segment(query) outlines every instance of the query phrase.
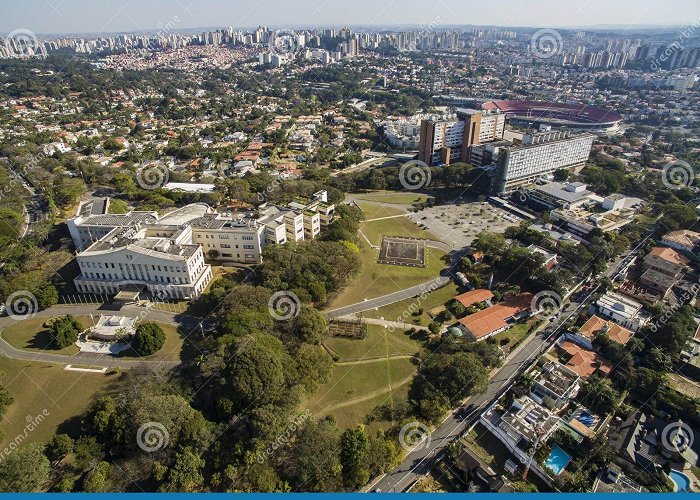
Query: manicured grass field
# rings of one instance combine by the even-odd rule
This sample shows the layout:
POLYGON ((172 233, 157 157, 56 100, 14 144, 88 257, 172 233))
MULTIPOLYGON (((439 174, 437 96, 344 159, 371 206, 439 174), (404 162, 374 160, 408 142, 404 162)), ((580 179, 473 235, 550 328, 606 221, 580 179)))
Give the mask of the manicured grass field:
POLYGON ((532 325, 536 323, 536 320, 531 320, 524 323, 517 324, 504 331, 497 334, 493 337, 497 344, 507 353, 514 348, 528 336, 528 331, 532 325), (504 343, 507 339, 508 343, 504 343))
MULTIPOLYGON (((62 349, 55 349, 50 343, 48 330, 42 326, 50 318, 46 317, 34 317, 13 323, 2 332, 2 338, 15 348, 37 352, 44 351, 57 354, 74 355, 80 351, 75 344, 62 349)), ((183 337, 178 331, 177 326, 158 322, 166 334, 166 340, 163 348, 147 359, 179 360, 184 341, 183 337)), ((89 316, 75 316, 85 330, 94 323, 89 316)), ((131 351, 122 352, 121 357, 136 357, 135 353, 131 351)))
POLYGON ((441 250, 426 248, 425 258, 427 267, 423 268, 381 264, 377 262, 379 250, 369 248, 367 244, 362 244, 360 257, 363 263, 362 271, 332 302, 329 308, 335 308, 360 302, 366 299, 373 298, 424 283, 439 276, 441 270, 447 266, 443 260, 445 253, 441 250))
MULTIPOLYGON (((58 349, 50 342, 48 329, 42 325, 51 318, 45 317, 33 317, 16 322, 10 325, 1 333, 2 337, 11 345, 16 348, 32 351, 45 351, 62 354, 73 355, 79 352, 79 347, 72 345, 62 349, 58 349)), ((76 318, 81 324, 84 329, 90 327, 93 323, 89 316, 76 316, 76 318)))
MULTIPOLYGON (((144 358, 149 360, 154 359, 159 360, 176 361, 181 359, 181 355, 185 341, 182 334, 178 331, 178 327, 175 325, 158 322, 156 322, 163 330, 166 336, 165 344, 159 351, 150 356, 144 358)), ((130 349, 121 353, 120 352, 120 357, 140 357, 130 349)), ((197 333, 193 331, 192 335, 197 335, 197 333)))
POLYGON ((362 210, 364 215, 365 220, 374 219, 384 217, 389 217, 407 213, 406 211, 398 208, 384 205, 380 203, 376 203, 364 201, 358 201, 357 204, 362 210))
POLYGON ((393 218, 361 223, 359 228, 368 240, 374 245, 380 245, 383 236, 403 236, 436 240, 440 240, 435 235, 421 228, 408 218, 393 218))
POLYGON ((415 373, 416 367, 410 359, 383 359, 368 363, 360 363, 348 365, 336 365, 330 382, 321 386, 313 397, 309 400, 307 406, 314 413, 325 414, 329 413, 340 414, 345 413, 346 407, 338 408, 336 413, 333 407, 340 404, 346 404, 359 399, 358 404, 365 398, 371 399, 382 394, 390 389, 390 383, 398 383, 415 373))
MULTIPOLYGON (((353 427, 359 423, 363 423, 368 415, 370 415, 379 405, 388 405, 390 406, 407 402, 408 398, 408 394, 411 386, 411 382, 409 382, 391 391, 337 410, 328 412, 335 417, 339 427, 342 429, 353 427)), ((380 429, 385 430, 390 426, 391 422, 377 420, 367 424, 366 429, 368 434, 373 434, 380 429)))
POLYGON ((354 339, 335 337, 324 341, 324 345, 337 354, 340 362, 374 359, 382 356, 411 355, 416 354, 422 347, 420 343, 410 338, 405 332, 398 330, 391 331, 387 328, 377 325, 369 325, 366 339, 354 339))
POLYGON ((0 445, 2 450, 21 433, 23 436, 28 416, 36 417, 46 410, 48 416, 27 435, 23 443, 34 442, 46 443, 50 440, 57 428, 61 425, 61 432, 78 428, 79 422, 73 418, 81 413, 99 396, 118 391, 120 384, 118 374, 107 374, 65 371, 63 365, 55 365, 0 358, 0 370, 5 374, 1 381, 14 398, 14 403, 8 407, 6 414, 0 423, 0 427, 5 433, 0 445))
POLYGON ((427 200, 427 196, 423 194, 404 192, 388 192, 376 193, 369 193, 357 196, 358 199, 383 203, 410 205, 416 202, 422 202, 427 200))
POLYGON ((363 313, 364 316, 374 318, 382 318, 389 321, 400 321, 411 324, 426 326, 432 321, 428 313, 432 309, 441 306, 450 301, 459 293, 455 284, 451 282, 449 284, 428 294, 424 301, 420 298, 411 298, 373 310, 370 310, 363 313), (412 314, 413 310, 417 312, 421 307, 423 310, 423 315, 417 316, 412 314))

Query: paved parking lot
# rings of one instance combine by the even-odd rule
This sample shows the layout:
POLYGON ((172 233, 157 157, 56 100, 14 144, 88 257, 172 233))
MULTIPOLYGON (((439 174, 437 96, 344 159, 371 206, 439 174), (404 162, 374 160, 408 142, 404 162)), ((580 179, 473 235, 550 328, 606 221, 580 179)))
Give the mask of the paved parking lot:
POLYGON ((416 223, 421 224, 438 238, 448 244, 460 248, 470 245, 477 235, 483 231, 503 233, 507 227, 519 225, 521 219, 499 208, 493 206, 486 202, 467 202, 460 205, 442 205, 424 209, 416 213, 411 213, 408 217, 416 223))

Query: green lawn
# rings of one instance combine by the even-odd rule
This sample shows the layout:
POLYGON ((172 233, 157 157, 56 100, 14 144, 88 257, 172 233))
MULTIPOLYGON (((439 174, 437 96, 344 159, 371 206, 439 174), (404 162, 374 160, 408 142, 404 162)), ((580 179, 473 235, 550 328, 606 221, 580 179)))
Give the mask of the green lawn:
MULTIPOLYGON (((73 355, 79 352, 79 348, 75 344, 62 349, 58 349, 50 342, 48 329, 43 326, 45 322, 50 319, 47 317, 32 317, 9 325, 2 333, 2 338, 15 348, 33 351, 48 351, 61 354, 73 355)), ((93 323, 89 316, 76 316, 76 318, 81 324, 84 329, 90 327, 93 323)))
POLYGON ((459 294, 457 286, 451 282, 443 287, 434 291, 425 297, 425 301, 419 298, 411 298, 373 310, 366 311, 362 315, 372 318, 383 318, 390 321, 401 321, 412 324, 426 326, 432 321, 428 313, 432 309, 446 304, 459 294), (418 316, 412 314, 413 310, 417 312, 421 307, 424 310, 422 315, 418 316))
MULTIPOLYGON (((359 423, 363 423, 368 415, 372 413, 377 407, 382 405, 405 404, 408 399, 408 395, 411 385, 411 381, 387 393, 336 410, 327 412, 335 417, 339 427, 342 429, 353 427, 359 423)), ((366 425, 367 434, 374 434, 379 430, 386 430, 391 426, 392 422, 382 421, 377 419, 366 425)))
POLYGON ((381 203, 385 203, 405 205, 411 205, 416 202, 423 202, 427 200, 427 195, 417 193, 403 192, 385 192, 381 193, 369 193, 357 196, 357 199, 381 203))
POLYGON ((95 398, 108 393, 118 391, 120 375, 66 371, 62 365, 27 362, 0 357, 0 370, 5 374, 1 381, 14 398, 14 403, 8 407, 6 414, 0 423, 0 427, 4 433, 0 448, 3 449, 20 434, 24 435, 27 418, 49 413, 27 436, 24 442, 48 442, 60 424, 62 433, 68 430, 78 430, 79 422, 74 418, 83 412, 95 398))
POLYGON ((400 236, 439 240, 435 235, 421 228, 414 222, 407 218, 393 218, 361 223, 359 229, 372 244, 376 245, 380 245, 383 236, 400 236))
MULTIPOLYGON (((323 414, 327 413, 342 414, 347 407, 338 408, 337 411, 329 407, 336 405, 350 402, 359 398, 381 396, 382 392, 388 390, 391 383, 398 383, 416 372, 416 367, 410 359, 382 359, 374 362, 348 365, 336 365, 330 382, 321 386, 316 393, 307 403, 308 409, 315 413, 323 414)), ((355 423, 361 423, 360 419, 355 423)))
MULTIPOLYGON (((146 359, 154 359, 172 361, 180 360, 185 340, 179 331, 177 326, 171 324, 156 322, 163 330, 166 336, 165 344, 159 351, 150 356, 143 358, 146 359)), ((139 357, 132 349, 120 353, 120 357, 139 357)), ((193 332, 192 335, 197 335, 197 332, 193 332)))
POLYGON ((445 252, 435 249, 426 248, 426 268, 421 268, 381 264, 377 262, 379 251, 368 247, 366 243, 361 245, 361 251, 360 258, 363 263, 362 272, 331 302, 330 309, 361 302, 365 299, 373 298, 424 283, 438 277, 441 270, 447 266, 443 260, 445 252))
POLYGON ((389 217, 404 214, 407 212, 398 208, 386 206, 379 203, 374 203, 362 201, 358 201, 357 204, 362 210, 366 220, 384 217, 389 217))
POLYGON ((528 336, 528 331, 532 325, 536 323, 537 320, 531 320, 524 323, 517 324, 504 331, 497 334, 493 337, 497 344, 507 353, 515 347, 528 336))
POLYGON ((372 359, 384 356, 412 355, 420 351, 422 346, 419 342, 409 337, 405 332, 398 330, 393 331, 378 325, 369 325, 366 339, 355 339, 336 337, 324 341, 324 345, 338 355, 341 362, 372 359))
MULTIPOLYGON (((4 330, 1 335, 9 344, 16 348, 31 351, 46 351, 59 354, 74 355, 80 351, 75 344, 62 349, 56 349, 50 344, 48 331, 43 325, 50 318, 44 317, 34 317, 13 323, 4 330)), ((166 340, 163 348, 147 359, 179 360, 183 346, 183 337, 178 331, 177 326, 158 322, 166 334, 166 340)), ((94 323, 89 316, 75 316, 85 330, 94 323)), ((120 353, 122 357, 136 357, 135 353, 131 350, 120 353)))

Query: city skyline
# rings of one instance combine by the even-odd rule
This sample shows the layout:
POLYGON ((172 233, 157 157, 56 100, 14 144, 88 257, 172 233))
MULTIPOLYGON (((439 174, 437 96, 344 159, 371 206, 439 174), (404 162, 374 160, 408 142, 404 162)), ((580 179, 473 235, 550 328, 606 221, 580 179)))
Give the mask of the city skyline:
POLYGON ((221 0, 168 1, 164 0, 152 0, 138 4, 129 1, 118 4, 104 0, 89 2, 81 0, 29 0, 4 6, 5 14, 0 22, 0 32, 7 33, 17 29, 27 29, 38 34, 54 35, 63 34, 89 34, 152 31, 177 19, 177 30, 188 30, 232 26, 239 28, 263 25, 278 27, 349 26, 365 26, 380 27, 439 24, 445 26, 471 25, 480 26, 575 28, 604 29, 687 26, 692 27, 700 17, 700 4, 691 0, 672 0, 661 5, 657 0, 646 1, 641 9, 638 2, 623 0, 612 5, 601 0, 591 0, 583 4, 571 1, 572 9, 561 9, 561 3, 554 0, 537 0, 537 9, 522 9, 523 0, 506 0, 498 4, 498 8, 473 2, 439 1, 437 5, 427 7, 416 0, 383 2, 379 9, 374 1, 360 0, 350 8, 342 4, 331 5, 313 0, 292 3, 275 0, 257 3, 252 6, 238 2, 228 3, 221 0))

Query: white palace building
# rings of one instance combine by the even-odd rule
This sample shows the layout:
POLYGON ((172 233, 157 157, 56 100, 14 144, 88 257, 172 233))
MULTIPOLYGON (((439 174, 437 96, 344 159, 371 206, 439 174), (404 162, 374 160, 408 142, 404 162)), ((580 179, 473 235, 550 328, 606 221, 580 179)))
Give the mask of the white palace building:
POLYGON ((205 256, 230 264, 256 264, 262 262, 262 251, 265 245, 317 238, 322 228, 333 221, 334 205, 327 203, 327 195, 324 191, 315 194, 309 202, 299 201, 286 206, 264 205, 252 211, 220 214, 205 204, 191 204, 159 217, 158 212, 134 211, 125 214, 108 214, 109 199, 94 200, 80 205, 76 216, 66 222, 77 250, 76 259, 81 273, 73 280, 78 292, 115 295, 121 291, 137 289, 146 290, 153 296, 171 299, 190 299, 198 297, 212 279, 211 266, 205 262, 205 256))

